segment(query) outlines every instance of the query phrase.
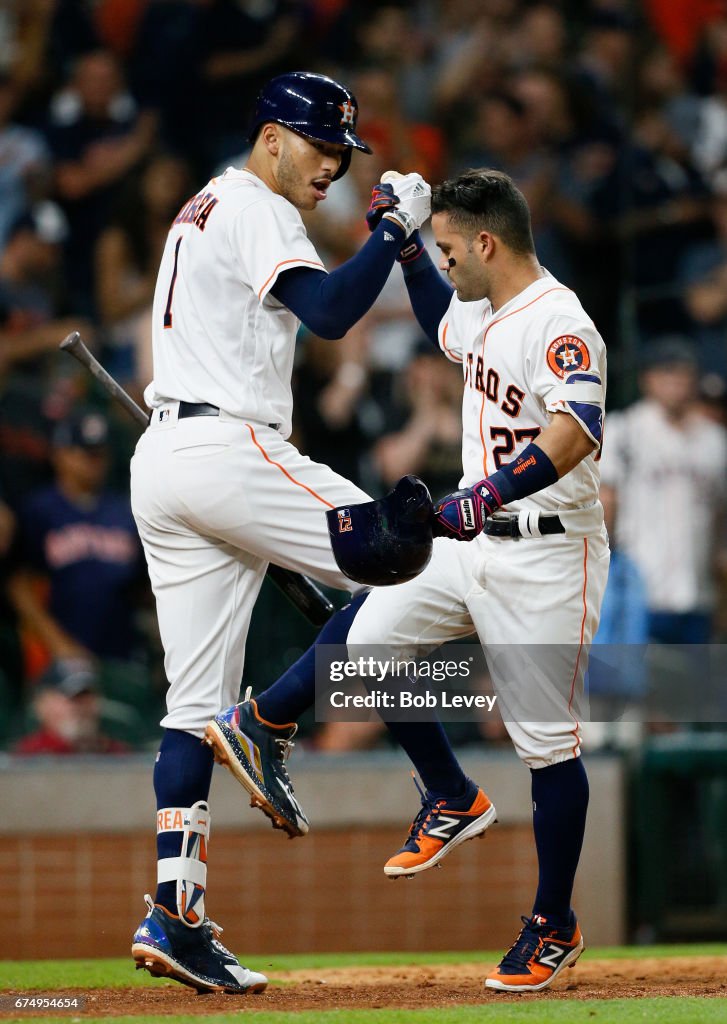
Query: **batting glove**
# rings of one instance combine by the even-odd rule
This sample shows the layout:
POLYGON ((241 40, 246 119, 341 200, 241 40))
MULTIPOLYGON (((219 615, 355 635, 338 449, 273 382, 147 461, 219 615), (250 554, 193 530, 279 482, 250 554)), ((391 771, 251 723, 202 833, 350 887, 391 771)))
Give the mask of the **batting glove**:
POLYGON ((378 184, 373 188, 370 205, 366 214, 366 220, 370 231, 373 232, 381 221, 384 213, 395 209, 399 201, 398 197, 394 193, 394 188, 392 184, 387 182, 378 184))
POLYGON ((407 238, 424 224, 431 214, 431 188, 421 175, 415 172, 405 175, 401 175, 393 171, 388 171, 382 177, 382 186, 389 183, 393 185, 398 202, 394 208, 384 212, 384 218, 395 220, 404 228, 407 238))
POLYGON ((433 507, 433 536, 454 538, 460 541, 471 541, 482 531, 485 521, 501 504, 498 496, 492 493, 487 480, 482 480, 470 488, 465 488, 452 493, 438 500, 433 507))

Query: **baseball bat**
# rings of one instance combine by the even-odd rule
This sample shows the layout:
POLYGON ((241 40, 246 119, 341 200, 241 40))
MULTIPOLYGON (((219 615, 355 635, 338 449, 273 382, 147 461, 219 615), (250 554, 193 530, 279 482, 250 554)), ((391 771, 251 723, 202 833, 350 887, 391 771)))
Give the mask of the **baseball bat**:
MULTIPOLYGON (((335 610, 331 602, 311 579, 303 575, 270 563, 266 573, 285 595, 313 626, 322 627, 335 610)), ((78 331, 73 331, 60 344, 60 349, 68 353, 85 366, 107 392, 144 428, 149 424, 149 416, 99 362, 89 350, 83 341, 78 331)))

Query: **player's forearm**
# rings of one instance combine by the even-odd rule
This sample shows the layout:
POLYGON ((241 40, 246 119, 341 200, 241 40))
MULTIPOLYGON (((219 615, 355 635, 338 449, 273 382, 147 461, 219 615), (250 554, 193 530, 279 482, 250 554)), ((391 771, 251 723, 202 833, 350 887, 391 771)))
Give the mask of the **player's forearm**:
POLYGON ((381 223, 357 254, 329 274, 303 267, 296 267, 280 275, 271 292, 306 325, 310 331, 326 339, 340 339, 370 309, 386 282, 404 238, 404 229, 394 222, 387 220, 381 223))
POLYGON ((401 260, 406 285, 414 314, 423 332, 435 346, 439 348, 438 333, 439 325, 446 313, 452 299, 452 289, 435 266, 417 235, 417 239, 420 247, 414 258, 408 261, 401 260))
POLYGON ((594 443, 568 413, 556 413, 552 424, 527 446, 519 456, 490 475, 469 487, 445 496, 434 504, 434 535, 454 537, 460 540, 470 540, 482 531, 486 519, 501 508, 546 489, 577 465, 594 448, 594 443))
POLYGON ((565 475, 577 466, 582 460, 593 452, 595 446, 592 440, 579 425, 575 419, 568 413, 559 412, 554 414, 552 422, 537 438, 534 442, 548 457, 555 468, 559 478, 565 475))

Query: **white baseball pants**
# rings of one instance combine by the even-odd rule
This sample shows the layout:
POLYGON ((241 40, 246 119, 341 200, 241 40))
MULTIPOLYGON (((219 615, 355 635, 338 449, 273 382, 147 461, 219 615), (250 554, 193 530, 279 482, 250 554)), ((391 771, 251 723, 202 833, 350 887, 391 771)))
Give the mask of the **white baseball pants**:
POLYGON ((468 543, 447 539, 436 540, 431 564, 416 579, 398 586, 374 589, 355 617, 348 638, 352 658, 360 656, 358 645, 395 647, 395 654, 405 659, 422 656, 444 643, 476 632, 483 647, 505 724, 520 758, 531 768, 544 767, 580 755, 580 727, 577 710, 582 703, 587 651, 597 627, 608 572, 609 552, 605 529, 587 537, 555 536, 517 540, 481 536, 468 543), (531 721, 527 708, 547 708, 547 721, 531 721), (529 653, 547 647, 547 656, 535 667, 529 653), (529 700, 535 686, 539 689, 535 701, 529 700))
POLYGON ((169 688, 164 726, 202 736, 207 720, 238 700, 243 670, 245 643, 253 607, 269 562, 310 575, 328 586, 353 592, 363 589, 342 574, 332 555, 324 513, 328 508, 371 500, 363 491, 331 470, 304 457, 273 428, 225 415, 177 420, 178 402, 153 411, 152 423, 140 439, 131 463, 131 499, 155 597, 169 688))

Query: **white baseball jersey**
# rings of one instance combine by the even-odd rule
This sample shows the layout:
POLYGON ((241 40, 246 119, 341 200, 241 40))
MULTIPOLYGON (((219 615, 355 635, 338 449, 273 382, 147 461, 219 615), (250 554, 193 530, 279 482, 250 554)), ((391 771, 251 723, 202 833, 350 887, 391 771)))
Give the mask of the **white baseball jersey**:
POLYGON ((682 613, 712 607, 715 595, 713 578, 715 545, 723 539, 716 519, 724 513, 727 484, 727 432, 696 412, 679 425, 671 422, 657 403, 644 399, 623 412, 610 415, 602 464, 602 482, 617 489, 616 538, 619 546, 633 559, 643 574, 650 609, 682 613))
POLYGON ((280 272, 299 265, 325 269, 307 234, 298 210, 249 171, 228 168, 222 176, 213 179, 182 208, 172 225, 163 254, 153 305, 153 345, 154 379, 145 392, 145 400, 153 409, 171 400, 212 403, 230 414, 277 426, 284 438, 291 433, 292 404, 291 377, 299 319, 269 293, 280 272))
MULTIPOLYGON (((574 293, 546 273, 494 313, 489 299, 462 303, 455 293, 439 329, 440 346, 449 359, 462 365, 464 378, 463 413, 463 474, 461 486, 470 486, 510 462, 550 424, 552 412, 563 411, 574 416, 588 435, 600 446, 603 424, 606 371, 606 354, 604 342, 574 293)), ((549 488, 506 506, 507 510, 538 509, 551 512, 588 507, 598 500, 599 472, 596 451, 549 488)))
MULTIPOLYGON (((437 538, 431 562, 418 577, 397 587, 375 588, 356 616, 347 638, 350 646, 393 645, 404 659, 418 656, 475 631, 487 655, 492 680, 507 728, 519 755, 531 768, 542 768, 580 754, 580 709, 589 646, 596 631, 608 572, 609 552, 598 493, 598 461, 591 455, 550 488, 507 506, 511 511, 536 510, 562 513, 566 534, 518 539, 489 537, 482 533, 468 543, 437 538), (537 721, 528 694, 548 695, 550 721, 537 721), (534 668, 527 651, 530 645, 549 649, 548 667, 534 668)), ((574 416, 589 436, 600 446, 603 420, 606 362, 604 343, 574 294, 546 273, 495 313, 488 300, 464 303, 454 295, 439 330, 440 346, 449 359, 463 365, 463 486, 471 485, 515 458, 550 422, 550 414, 560 410, 574 416)))
POLYGON ((155 597, 169 687, 164 725, 202 736, 207 720, 238 699, 249 619, 269 562, 310 575, 329 586, 353 591, 361 589, 344 576, 334 560, 324 512, 336 506, 366 502, 370 496, 326 466, 312 462, 285 439, 291 431, 291 374, 299 320, 269 293, 280 273, 295 266, 323 267, 296 208, 249 172, 230 168, 183 206, 170 230, 160 269, 153 308, 154 379, 144 395, 154 413, 131 462, 131 499, 155 597), (221 410, 217 416, 179 416, 180 402, 213 404, 221 410))

